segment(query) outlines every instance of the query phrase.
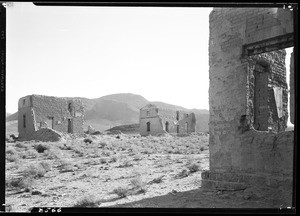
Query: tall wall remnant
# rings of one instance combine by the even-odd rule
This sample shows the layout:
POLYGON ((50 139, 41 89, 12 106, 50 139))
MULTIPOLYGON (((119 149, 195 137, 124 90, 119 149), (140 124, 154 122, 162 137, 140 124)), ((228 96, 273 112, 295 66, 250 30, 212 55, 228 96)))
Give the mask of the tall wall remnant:
POLYGON ((18 128, 19 136, 20 140, 28 140, 57 141, 60 136, 57 132, 74 133, 78 134, 83 133, 83 123, 84 109, 81 100, 77 99, 62 98, 38 95, 29 95, 19 99, 18 108, 18 128))
POLYGON ((290 121, 293 125, 294 124, 294 120, 295 116, 294 112, 295 108, 295 86, 294 81, 295 83, 294 72, 294 52, 291 53, 290 62, 290 121))
POLYGON ((156 135, 164 133, 175 133, 180 135, 187 134, 192 133, 190 132, 195 132, 196 120, 194 113, 188 113, 181 111, 177 111, 175 112, 170 110, 160 109, 155 105, 149 104, 144 107, 140 109, 140 133, 142 136, 151 135, 156 135))
POLYGON ((293 46, 293 16, 291 11, 287 9, 271 8, 219 8, 213 10, 210 15, 209 62, 210 67, 209 72, 210 85, 209 89, 210 117, 209 132, 210 170, 202 173, 203 187, 228 188, 247 188, 255 185, 262 187, 272 186, 279 189, 279 193, 284 197, 286 202, 291 203, 291 198, 293 167, 293 131, 284 132, 287 122, 288 113, 287 106, 288 100, 285 65, 285 48, 293 46))

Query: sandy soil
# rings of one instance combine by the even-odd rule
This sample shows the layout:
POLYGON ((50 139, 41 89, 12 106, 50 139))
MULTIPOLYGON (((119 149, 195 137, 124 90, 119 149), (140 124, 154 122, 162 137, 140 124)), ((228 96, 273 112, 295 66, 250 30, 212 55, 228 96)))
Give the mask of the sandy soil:
POLYGON ((6 202, 8 209, 14 212, 28 212, 33 207, 121 207, 140 208, 144 207, 167 208, 278 208, 282 203, 268 198, 245 196, 244 191, 209 191, 201 188, 201 171, 209 169, 208 134, 194 134, 187 137, 179 137, 168 135, 160 137, 141 137, 137 135, 122 135, 105 135, 89 136, 87 141, 92 141, 91 143, 83 141, 88 137, 66 137, 60 142, 47 143, 31 141, 23 142, 6 142, 6 202))

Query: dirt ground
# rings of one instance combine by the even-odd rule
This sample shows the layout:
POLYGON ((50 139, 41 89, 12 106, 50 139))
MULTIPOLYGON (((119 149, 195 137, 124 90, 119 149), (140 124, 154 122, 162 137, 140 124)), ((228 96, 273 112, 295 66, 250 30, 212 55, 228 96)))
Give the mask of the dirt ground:
POLYGON ((209 169, 208 135, 199 133, 184 137, 180 137, 169 135, 158 137, 120 134, 112 135, 100 135, 76 137, 66 135, 62 141, 56 142, 38 142, 34 141, 16 142, 6 142, 6 203, 8 211, 17 212, 29 212, 32 207, 97 207, 156 208, 278 208, 283 205, 280 201, 272 199, 272 197, 262 197, 250 196, 244 191, 209 191, 201 188, 201 171, 209 169))

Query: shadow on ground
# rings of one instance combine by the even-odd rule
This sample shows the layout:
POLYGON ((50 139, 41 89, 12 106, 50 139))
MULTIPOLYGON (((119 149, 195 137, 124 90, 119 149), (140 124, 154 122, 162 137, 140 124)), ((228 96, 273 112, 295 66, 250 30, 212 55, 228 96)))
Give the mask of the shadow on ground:
POLYGON ((115 205, 109 207, 126 208, 188 208, 279 208, 281 204, 277 201, 264 199, 265 198, 252 197, 248 197, 246 200, 242 191, 211 191, 200 189, 182 192, 174 192, 161 196, 143 199, 138 201, 122 204, 115 205))

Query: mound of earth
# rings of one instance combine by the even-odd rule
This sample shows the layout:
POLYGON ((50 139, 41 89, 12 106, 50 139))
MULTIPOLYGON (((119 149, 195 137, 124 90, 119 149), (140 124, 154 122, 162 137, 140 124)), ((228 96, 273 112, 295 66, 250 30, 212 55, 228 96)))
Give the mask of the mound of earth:
POLYGON ((107 132, 120 131, 121 133, 130 134, 135 134, 139 133, 139 124, 130 124, 126 125, 122 125, 111 128, 105 131, 107 132))

